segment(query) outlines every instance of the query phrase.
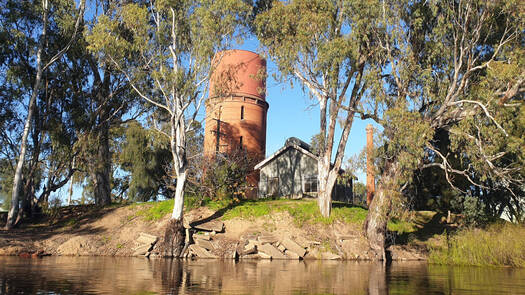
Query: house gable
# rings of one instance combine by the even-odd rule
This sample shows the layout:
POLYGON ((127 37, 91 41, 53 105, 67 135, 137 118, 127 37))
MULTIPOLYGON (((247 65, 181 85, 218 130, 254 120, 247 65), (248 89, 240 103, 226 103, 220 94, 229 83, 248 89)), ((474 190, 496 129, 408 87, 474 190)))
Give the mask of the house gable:
POLYGON ((256 168, 260 169, 259 197, 276 196, 302 197, 304 192, 304 185, 305 181, 317 178, 317 157, 305 149, 297 145, 289 145, 284 147, 257 165, 256 168))

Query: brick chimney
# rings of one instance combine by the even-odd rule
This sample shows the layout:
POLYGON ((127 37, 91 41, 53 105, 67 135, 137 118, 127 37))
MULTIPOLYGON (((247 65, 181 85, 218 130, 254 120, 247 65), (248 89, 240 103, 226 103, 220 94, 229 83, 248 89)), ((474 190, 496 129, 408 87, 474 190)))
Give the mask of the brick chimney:
POLYGON ((367 182, 366 186, 367 192, 367 204, 369 207, 374 196, 375 190, 375 175, 374 170, 373 151, 374 147, 373 142, 373 128, 371 124, 368 124, 366 128, 367 138, 367 146, 366 144, 367 150, 366 152, 367 164, 366 170, 367 174, 367 182))

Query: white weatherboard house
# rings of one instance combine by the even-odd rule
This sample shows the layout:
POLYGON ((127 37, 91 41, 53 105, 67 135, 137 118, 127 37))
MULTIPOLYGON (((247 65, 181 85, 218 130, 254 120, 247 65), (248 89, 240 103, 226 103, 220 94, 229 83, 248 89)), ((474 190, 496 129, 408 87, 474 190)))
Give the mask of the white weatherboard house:
MULTIPOLYGON (((258 187, 258 198, 277 197, 284 197, 296 199, 306 197, 317 197, 318 187, 317 174, 318 168, 317 164, 318 160, 318 156, 311 152, 311 147, 306 143, 294 137, 287 139, 284 146, 273 154, 256 165, 254 169, 260 170, 260 177, 258 187)), ((346 178, 340 177, 337 182, 332 197, 335 200, 349 202, 352 200, 353 192, 353 181, 356 177, 350 177, 346 178)), ((341 170, 341 175, 345 172, 341 170)))

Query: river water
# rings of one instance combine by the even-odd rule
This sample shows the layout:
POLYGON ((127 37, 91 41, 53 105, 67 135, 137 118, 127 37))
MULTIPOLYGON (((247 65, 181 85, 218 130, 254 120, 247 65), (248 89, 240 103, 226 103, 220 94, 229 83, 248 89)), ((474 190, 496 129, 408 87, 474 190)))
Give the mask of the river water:
POLYGON ((89 257, 46 257, 39 259, 27 259, 15 257, 0 257, 0 294, 525 294, 525 269, 464 267, 452 267, 432 265, 422 262, 395 262, 386 267, 376 263, 362 262, 316 261, 276 261, 254 260, 237 262, 222 260, 205 260, 183 261, 163 259, 150 260, 139 258, 89 257))

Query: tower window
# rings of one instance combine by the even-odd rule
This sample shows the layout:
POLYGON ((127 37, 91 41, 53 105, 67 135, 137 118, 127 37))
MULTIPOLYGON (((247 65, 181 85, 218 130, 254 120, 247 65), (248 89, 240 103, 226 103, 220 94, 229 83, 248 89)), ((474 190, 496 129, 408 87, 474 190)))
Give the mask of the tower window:
POLYGON ((244 106, 241 106, 241 115, 240 113, 241 120, 244 120, 244 106))
POLYGON ((240 136, 239 141, 239 149, 242 149, 243 147, 243 138, 244 137, 240 136))

